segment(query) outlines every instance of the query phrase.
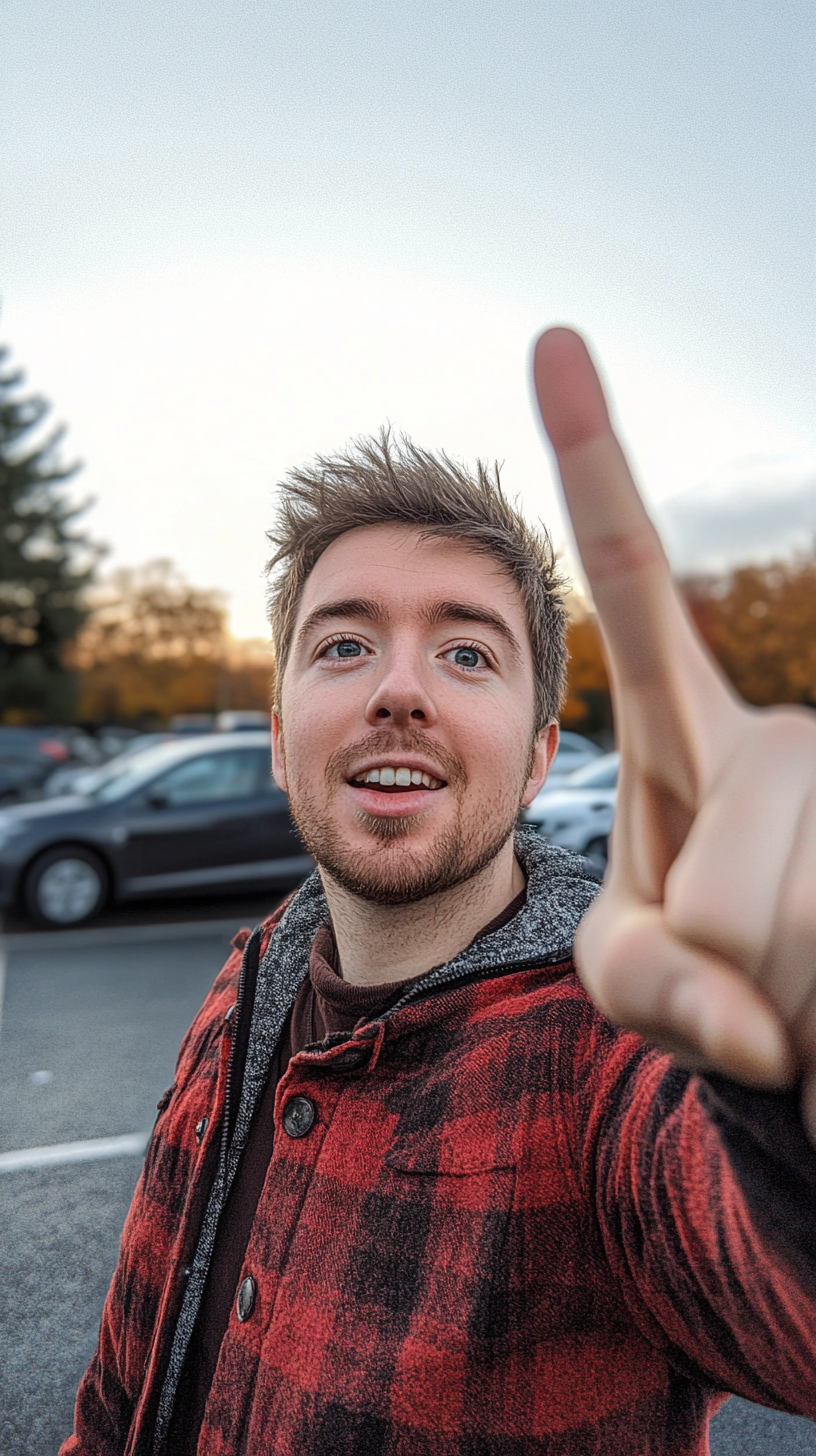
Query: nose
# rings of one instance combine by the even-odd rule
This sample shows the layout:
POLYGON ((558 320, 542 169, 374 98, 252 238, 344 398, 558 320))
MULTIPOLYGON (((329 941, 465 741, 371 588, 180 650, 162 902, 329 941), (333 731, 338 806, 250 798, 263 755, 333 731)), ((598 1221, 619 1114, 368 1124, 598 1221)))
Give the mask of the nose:
POLYGON ((390 656, 366 706, 366 720, 372 726, 383 726, 386 721, 397 727, 420 726, 432 726, 436 721, 437 714, 434 705, 427 676, 427 668, 422 659, 422 654, 403 647, 390 656))

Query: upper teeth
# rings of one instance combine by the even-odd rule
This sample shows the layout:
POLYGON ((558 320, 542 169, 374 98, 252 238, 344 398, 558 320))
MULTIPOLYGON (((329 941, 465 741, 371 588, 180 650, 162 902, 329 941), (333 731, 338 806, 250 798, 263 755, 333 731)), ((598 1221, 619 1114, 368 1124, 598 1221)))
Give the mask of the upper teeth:
POLYGON ((405 787, 422 784, 427 788, 440 788, 442 782, 428 774, 415 769, 411 770, 406 767, 395 768, 391 767, 370 769, 365 775, 364 783, 379 783, 385 786, 395 786, 405 787))

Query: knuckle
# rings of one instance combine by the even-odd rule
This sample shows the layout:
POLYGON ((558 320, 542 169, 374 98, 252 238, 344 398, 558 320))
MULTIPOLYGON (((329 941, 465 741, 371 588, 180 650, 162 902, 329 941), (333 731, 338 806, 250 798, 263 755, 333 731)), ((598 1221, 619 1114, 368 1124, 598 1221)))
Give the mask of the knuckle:
POLYGON ((701 875, 685 862, 677 861, 667 877, 665 888, 664 913, 667 930, 681 940, 704 944, 709 943, 712 935, 722 932, 722 912, 723 900, 719 885, 711 873, 701 875))

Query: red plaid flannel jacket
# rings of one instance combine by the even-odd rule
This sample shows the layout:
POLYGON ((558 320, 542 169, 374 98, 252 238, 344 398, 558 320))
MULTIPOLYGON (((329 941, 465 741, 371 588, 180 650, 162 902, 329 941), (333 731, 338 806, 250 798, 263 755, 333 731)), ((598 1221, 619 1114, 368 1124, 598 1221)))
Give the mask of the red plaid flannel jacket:
MULTIPOLYGON (((567 963, 495 967, 493 973, 441 984, 349 1037, 295 1055, 277 1090, 275 1150, 244 1261, 257 1290, 249 1318, 231 1317, 207 1407, 198 1450, 210 1456, 515 1456, 636 1456, 708 1452, 708 1419, 727 1393, 816 1418, 816 1156, 803 1137, 794 1102, 696 1077, 604 1020, 567 963), (310 1100, 316 1116, 306 1135, 286 1135, 283 1113, 295 1095, 310 1100)), ((61 1456, 145 1456, 162 1447, 161 1403, 178 1361, 178 1334, 218 1174, 225 1095, 237 1019, 233 1014, 242 956, 235 951, 182 1044, 175 1084, 163 1102, 127 1223, 93 1361, 79 1389, 75 1428, 61 1456)), ((274 927, 263 927, 262 953, 274 927)))

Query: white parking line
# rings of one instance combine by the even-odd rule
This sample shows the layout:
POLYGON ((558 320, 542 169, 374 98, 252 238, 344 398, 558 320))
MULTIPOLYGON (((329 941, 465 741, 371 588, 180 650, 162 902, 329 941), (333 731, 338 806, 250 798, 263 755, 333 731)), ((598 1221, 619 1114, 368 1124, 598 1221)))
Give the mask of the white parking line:
POLYGON ((0 1153, 0 1174, 44 1167, 79 1163, 122 1156, 144 1155, 151 1134, 143 1132, 132 1134, 35 1147, 0 1153))
POLYGON ((127 945, 132 943, 159 942, 183 939, 213 938, 228 941, 241 928, 247 925, 247 918, 238 916, 230 919, 208 920, 204 919, 188 923, 174 922, 142 925, 90 927, 77 930, 10 933, 2 937, 8 950, 18 953, 22 951, 40 951, 44 949, 65 949, 112 945, 127 945))

